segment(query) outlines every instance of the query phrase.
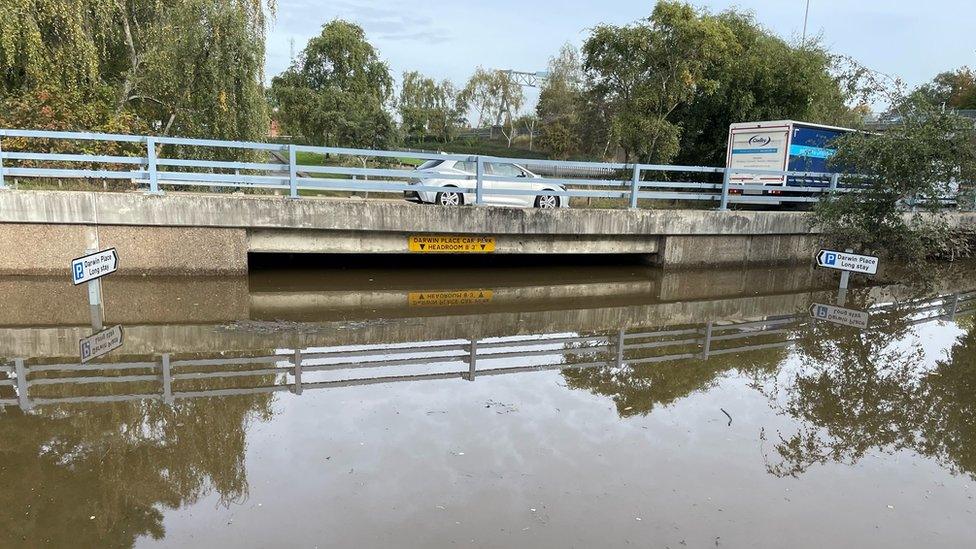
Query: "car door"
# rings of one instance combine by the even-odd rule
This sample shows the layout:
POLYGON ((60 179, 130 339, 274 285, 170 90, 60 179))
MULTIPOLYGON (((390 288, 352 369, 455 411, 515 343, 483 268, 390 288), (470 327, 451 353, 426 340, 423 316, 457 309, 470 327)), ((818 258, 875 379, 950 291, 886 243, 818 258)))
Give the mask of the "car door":
MULTIPOLYGON (((512 181, 501 181, 485 180, 485 186, 495 191, 501 191, 507 189, 529 190, 531 188, 526 173, 515 164, 499 162, 488 162, 486 165, 489 175, 500 176, 508 178, 520 178, 512 181)), ((527 194, 500 194, 485 195, 486 202, 490 196, 492 202, 498 204, 531 207, 534 203, 535 196, 527 194)))
POLYGON ((464 204, 474 204, 476 200, 476 195, 474 189, 475 185, 476 165, 475 161, 458 161, 454 163, 453 169, 457 171, 459 175, 463 174, 471 176, 469 180, 452 180, 446 184, 462 187, 469 187, 473 190, 463 192, 464 204))

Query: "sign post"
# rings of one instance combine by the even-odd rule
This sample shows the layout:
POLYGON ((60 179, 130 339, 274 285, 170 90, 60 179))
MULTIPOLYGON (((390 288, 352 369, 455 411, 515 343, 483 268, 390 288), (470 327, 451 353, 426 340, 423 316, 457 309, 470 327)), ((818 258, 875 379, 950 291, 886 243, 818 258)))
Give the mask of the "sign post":
POLYGON ((816 256, 816 263, 818 267, 833 269, 842 271, 840 283, 841 295, 847 289, 851 272, 872 275, 877 273, 880 261, 878 257, 851 253, 854 250, 848 249, 844 252, 832 250, 820 249, 816 256))
POLYGON ((89 248, 84 256, 74 259, 71 264, 72 281, 75 286, 87 282, 93 330, 98 331, 103 328, 103 311, 100 278, 117 271, 118 267, 118 255, 115 248, 99 251, 94 248, 89 248))

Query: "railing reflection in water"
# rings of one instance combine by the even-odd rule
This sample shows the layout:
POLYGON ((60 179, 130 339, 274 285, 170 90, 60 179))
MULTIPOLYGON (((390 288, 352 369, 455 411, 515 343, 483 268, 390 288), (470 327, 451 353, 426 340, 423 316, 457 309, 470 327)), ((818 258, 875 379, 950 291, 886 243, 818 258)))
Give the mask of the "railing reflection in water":
MULTIPOLYGON (((427 380, 464 379, 538 371, 606 367, 622 368, 636 365, 696 359, 707 360, 721 355, 787 347, 794 342, 798 329, 815 320, 803 314, 746 321, 722 321, 650 331, 620 330, 612 333, 586 334, 570 333, 486 338, 469 340, 446 340, 378 345, 278 350, 257 356, 182 357, 175 353, 166 353, 147 360, 125 362, 34 364, 22 357, 0 366, 7 379, 0 379, 0 396, 15 394, 16 398, 0 398, 0 406, 18 406, 25 411, 40 405, 129 401, 150 399, 173 403, 178 399, 278 392, 287 391, 300 395, 304 390, 427 380), (386 370, 375 375, 359 376, 354 373, 386 370), (343 375, 336 379, 320 379, 335 372, 343 375), (207 387, 207 383, 220 379, 221 387, 207 387), (95 395, 80 388, 92 388, 101 392, 95 395), (420 366, 424 372, 402 372, 420 366), (235 378, 241 381, 233 386, 226 386, 235 378)), ((909 316, 908 324, 921 324, 976 313, 976 291, 872 307, 867 310, 873 314, 900 308, 909 316)))

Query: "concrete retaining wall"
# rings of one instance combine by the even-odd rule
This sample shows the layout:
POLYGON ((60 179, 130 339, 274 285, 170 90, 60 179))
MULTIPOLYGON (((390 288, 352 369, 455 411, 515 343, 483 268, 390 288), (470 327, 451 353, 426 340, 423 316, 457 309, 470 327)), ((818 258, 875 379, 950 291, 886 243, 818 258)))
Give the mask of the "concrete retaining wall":
POLYGON ((69 272, 71 259, 83 255, 88 247, 117 248, 120 257, 119 274, 189 275, 242 274, 247 273, 247 232, 243 229, 199 227, 122 226, 100 225, 45 224, 5 224, 0 224, 0 274, 65 274, 69 272))
MULTIPOLYGON (((82 255, 87 247, 118 247, 123 274, 235 274, 247 271, 247 253, 408 253, 408 236, 438 234, 495 237, 497 254, 639 254, 653 257, 656 264, 668 267, 803 262, 809 261, 819 242, 808 214, 798 212, 671 210, 548 210, 483 207, 448 208, 416 205, 395 200, 315 199, 296 200, 270 196, 240 196, 170 193, 162 196, 133 193, 0 190, 0 274, 65 274, 72 258, 82 255)), ((958 213, 951 216, 950 223, 976 225, 976 213, 958 213)))

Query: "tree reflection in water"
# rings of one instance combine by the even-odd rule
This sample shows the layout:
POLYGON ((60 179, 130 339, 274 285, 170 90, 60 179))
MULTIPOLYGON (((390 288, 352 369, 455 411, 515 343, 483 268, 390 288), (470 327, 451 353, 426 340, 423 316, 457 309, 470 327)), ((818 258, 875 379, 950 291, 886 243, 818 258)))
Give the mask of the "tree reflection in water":
MULTIPOLYGON (((26 413, 12 406, 1 412, 0 434, 0 547, 39 545, 87 547, 129 547, 141 536, 164 537, 162 508, 177 509, 216 492, 224 505, 245 500, 249 494, 244 462, 248 424, 254 420, 270 420, 273 395, 257 394, 242 396, 180 400, 171 405, 158 400, 149 400, 96 404, 64 404, 43 406, 26 413)), ((0 387, 7 394, 11 388, 0 387)))
POLYGON ((959 323, 967 330, 958 337, 943 358, 927 362, 922 337, 911 328, 912 311, 900 308, 872 318, 872 323, 881 327, 863 332, 824 323, 812 324, 798 333, 798 353, 802 366, 783 385, 784 400, 772 399, 777 407, 804 424, 792 435, 779 434, 775 447, 780 459, 767 465, 771 473, 783 476, 797 476, 816 464, 835 462, 853 464, 872 451, 887 452, 910 450, 934 459, 951 471, 976 476, 976 332, 971 321, 959 323))

